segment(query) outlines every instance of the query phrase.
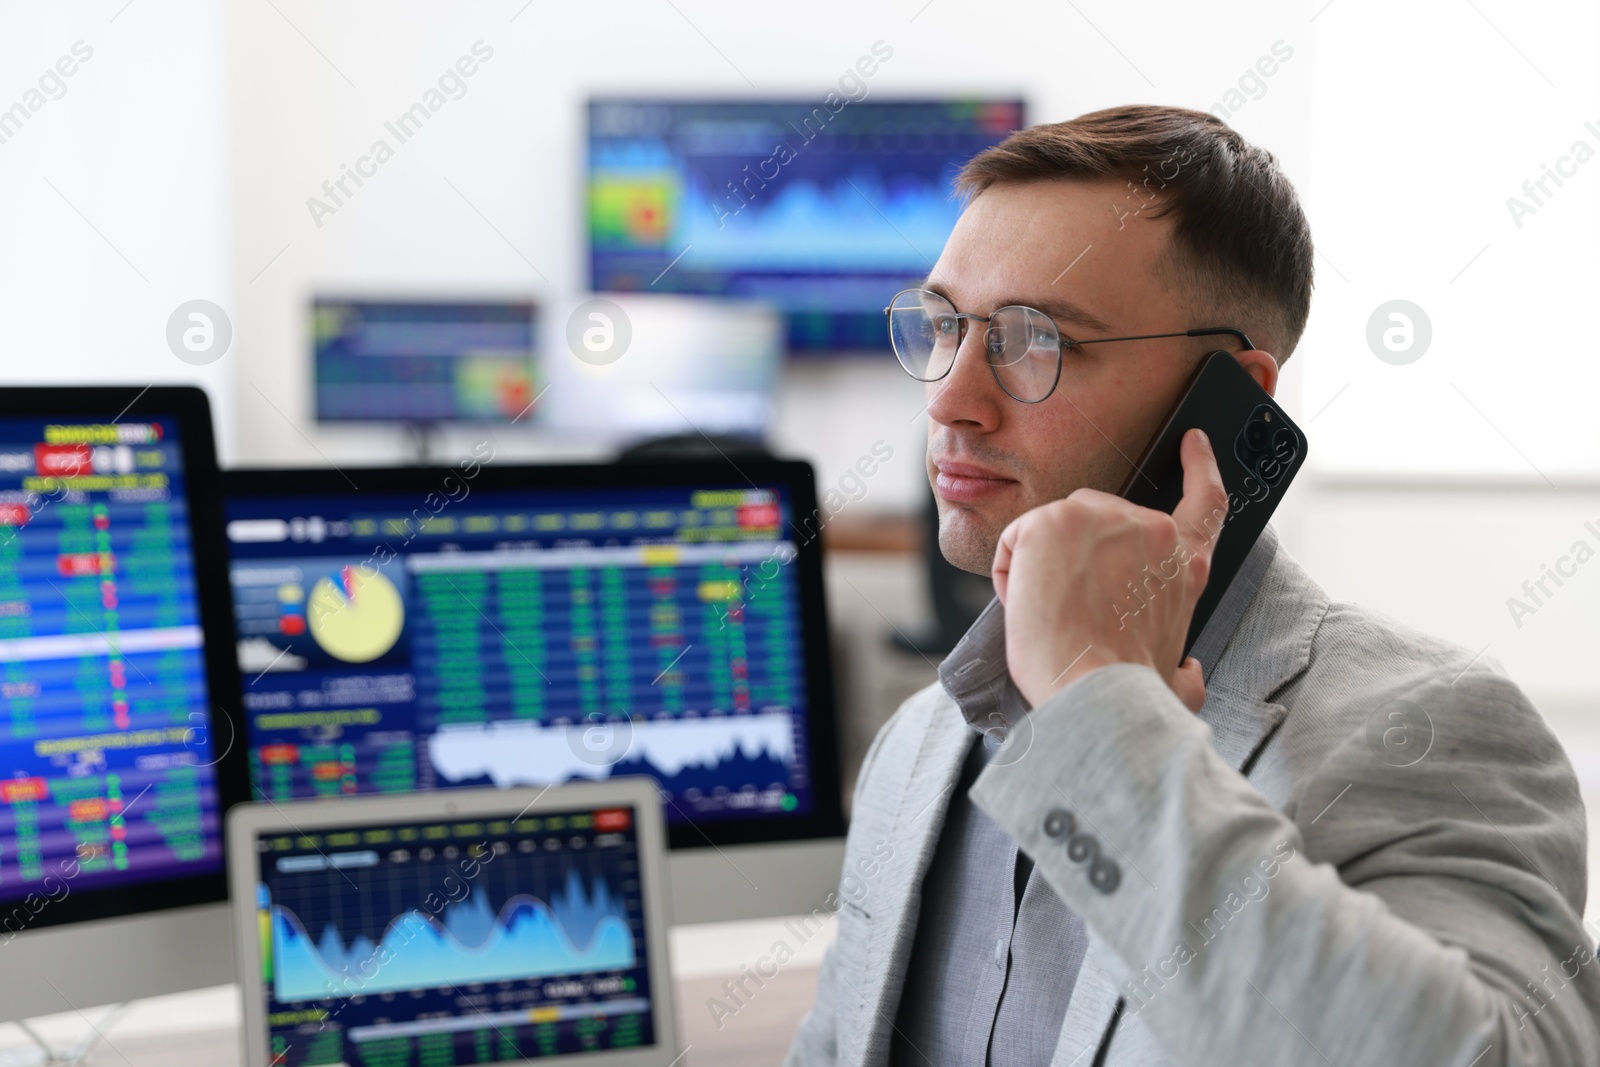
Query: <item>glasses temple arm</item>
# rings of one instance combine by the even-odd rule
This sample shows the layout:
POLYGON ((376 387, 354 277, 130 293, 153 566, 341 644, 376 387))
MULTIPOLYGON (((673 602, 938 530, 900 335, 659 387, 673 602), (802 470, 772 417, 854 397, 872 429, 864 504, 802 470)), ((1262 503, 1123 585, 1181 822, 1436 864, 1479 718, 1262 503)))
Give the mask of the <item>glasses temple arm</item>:
POLYGON ((1254 349, 1254 345, 1244 332, 1233 328, 1201 328, 1181 332, 1079 340, 1064 341, 1063 345, 1081 345, 1119 341, 1181 337, 1196 337, 1226 334, 1236 338, 1241 342, 1246 350, 1254 349))
POLYGON ((1243 331, 1233 328, 1218 327, 1220 328, 1202 328, 1186 331, 1186 335, 1190 337, 1208 336, 1225 334, 1237 338, 1242 344, 1245 350, 1254 350, 1255 346, 1251 340, 1243 331))

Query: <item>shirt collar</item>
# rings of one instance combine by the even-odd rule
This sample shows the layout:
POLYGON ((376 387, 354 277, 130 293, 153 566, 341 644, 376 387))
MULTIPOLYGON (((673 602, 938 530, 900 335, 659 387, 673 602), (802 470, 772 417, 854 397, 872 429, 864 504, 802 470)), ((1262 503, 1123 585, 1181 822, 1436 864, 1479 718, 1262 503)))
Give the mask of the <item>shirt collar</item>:
MULTIPOLYGON (((992 702, 972 699, 983 690, 1012 689, 1006 667, 1004 609, 995 597, 938 667, 939 679, 949 695, 958 703, 972 728, 981 732, 992 727, 984 720, 992 702)), ((1265 527, 1189 652, 1199 660, 1205 673, 1209 674, 1242 618, 1278 548, 1278 537, 1270 524, 1265 527)))

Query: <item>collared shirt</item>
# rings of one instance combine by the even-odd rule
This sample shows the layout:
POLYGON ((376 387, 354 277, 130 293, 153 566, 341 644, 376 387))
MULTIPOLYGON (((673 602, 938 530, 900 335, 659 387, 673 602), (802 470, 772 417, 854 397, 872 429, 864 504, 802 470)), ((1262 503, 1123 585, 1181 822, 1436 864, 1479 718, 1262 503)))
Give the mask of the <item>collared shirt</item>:
MULTIPOLYGON (((890 1058, 894 1067, 1046 1067, 1051 1060, 1089 938, 1082 922, 1035 870, 1007 833, 970 802, 967 791, 1013 730, 1028 730, 1027 704, 1006 670, 1003 608, 994 600, 938 669, 942 685, 961 708, 974 736, 923 884, 917 931, 894 1030, 890 1058)), ((1236 627, 1278 547, 1274 530, 1267 526, 1191 649, 1208 674, 1236 627)))

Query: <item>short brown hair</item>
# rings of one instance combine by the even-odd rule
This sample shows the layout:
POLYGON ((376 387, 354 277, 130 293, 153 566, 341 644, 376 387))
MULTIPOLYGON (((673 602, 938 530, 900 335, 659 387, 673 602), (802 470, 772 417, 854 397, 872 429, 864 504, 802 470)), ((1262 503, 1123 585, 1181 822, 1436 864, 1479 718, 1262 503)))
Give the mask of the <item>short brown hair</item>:
POLYGON ((1071 120, 1025 128, 969 160, 956 179, 957 191, 970 200, 991 185, 1051 180, 1126 179, 1130 184, 1130 208, 1147 217, 1172 216, 1173 275, 1193 290, 1203 313, 1220 317, 1194 326, 1239 326, 1282 364, 1298 345, 1308 316, 1313 278, 1313 247, 1309 226, 1293 188, 1271 154, 1246 142, 1237 132, 1213 114, 1173 107, 1134 105, 1095 111, 1071 120))

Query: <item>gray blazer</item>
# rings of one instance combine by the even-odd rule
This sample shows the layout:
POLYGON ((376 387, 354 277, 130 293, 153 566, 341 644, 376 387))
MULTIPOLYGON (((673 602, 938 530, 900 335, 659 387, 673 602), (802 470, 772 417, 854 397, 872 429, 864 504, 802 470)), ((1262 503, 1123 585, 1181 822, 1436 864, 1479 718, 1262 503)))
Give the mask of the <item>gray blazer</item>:
MULTIPOLYGON (((1091 939, 1052 1058, 1052 1067, 1422 1064, 1438 1067, 1600 1064, 1600 963, 1581 918, 1586 892, 1586 815, 1571 765, 1532 704, 1494 663, 1354 605, 1334 603, 1281 548, 1207 678, 1207 703, 1194 717, 1150 669, 1118 664, 1089 674, 1031 711, 970 790, 975 803, 1014 837, 1065 902, 1083 917, 1091 939)), ((837 938, 823 962, 816 1004, 801 1026, 785 1062, 792 1067, 883 1067, 915 934, 921 885, 972 732, 954 701, 936 684, 909 699, 875 738, 858 778, 840 893, 837 938)))

